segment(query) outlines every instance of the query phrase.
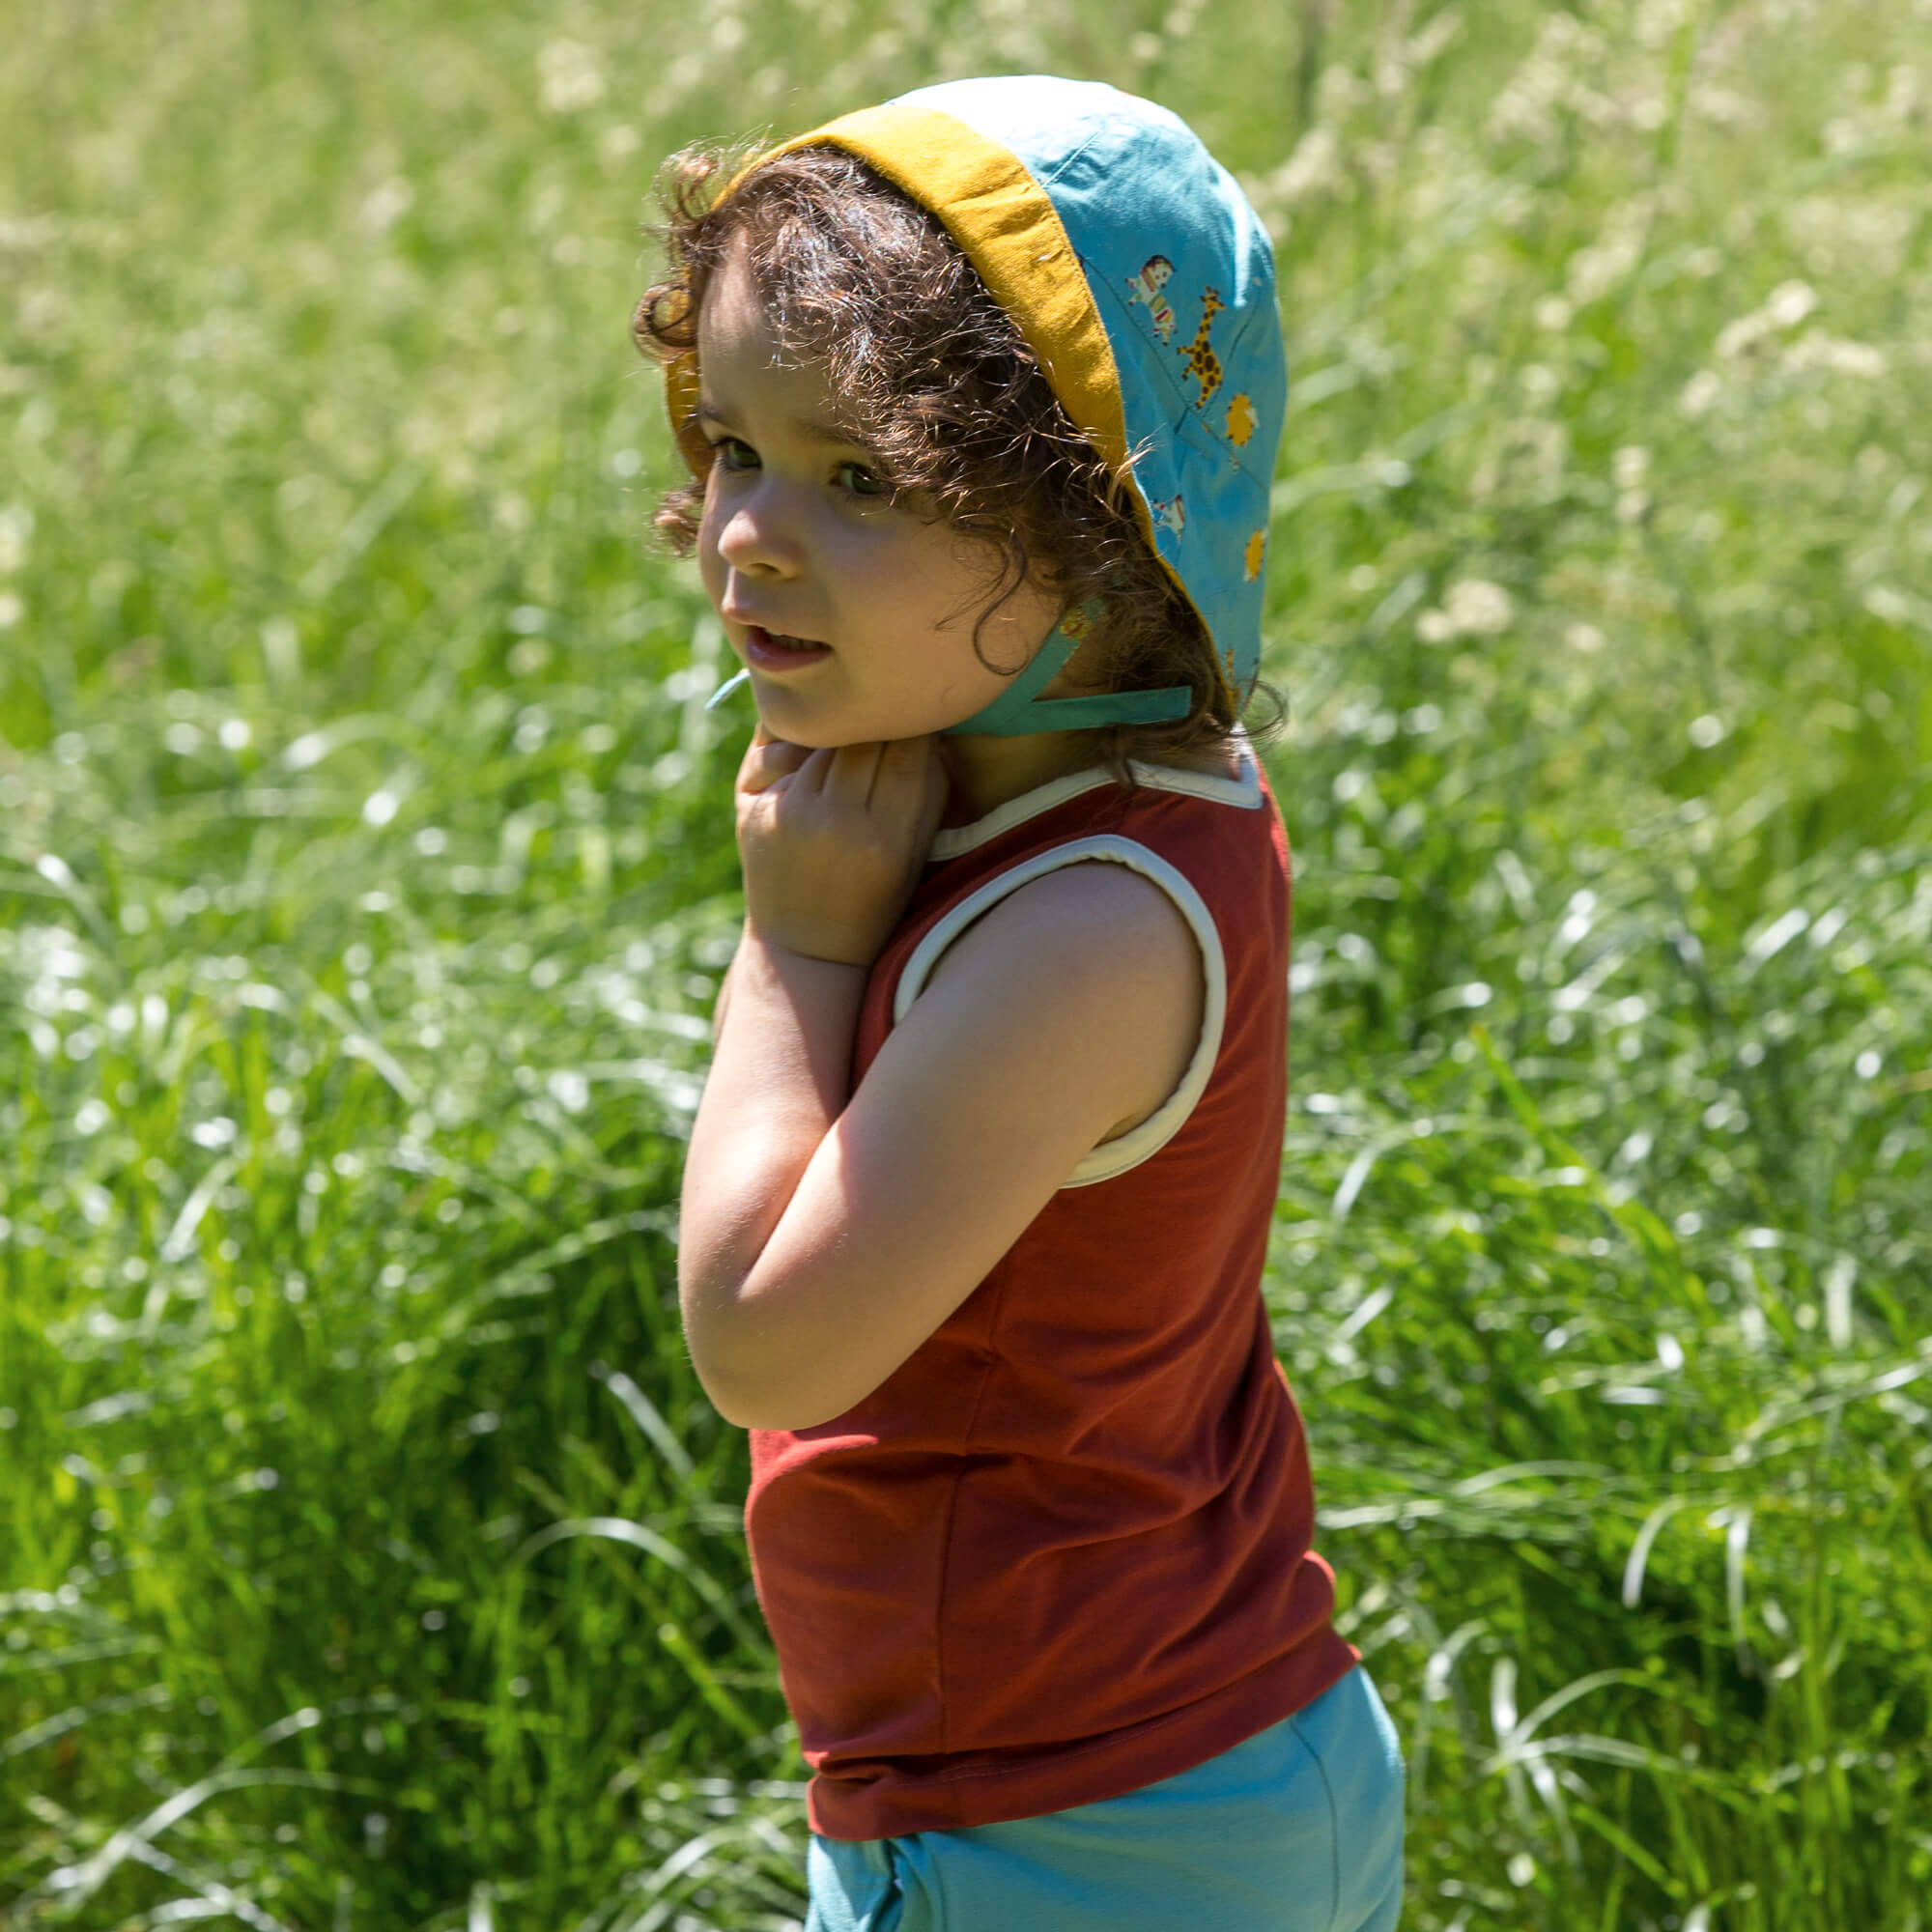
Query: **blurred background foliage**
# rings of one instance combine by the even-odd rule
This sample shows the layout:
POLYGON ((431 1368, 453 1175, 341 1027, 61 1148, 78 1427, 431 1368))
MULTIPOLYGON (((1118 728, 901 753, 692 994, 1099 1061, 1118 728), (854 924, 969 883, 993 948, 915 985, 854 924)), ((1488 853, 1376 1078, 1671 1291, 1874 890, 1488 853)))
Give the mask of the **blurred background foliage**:
POLYGON ((1291 715, 1265 752, 1297 855, 1294 1090, 1268 1305, 1311 1429, 1344 1628, 1368 1656, 1409 1748, 1414 1927, 1920 1928, 1932 1891, 1932 1237, 1925 1213, 1932 1096, 1932 5, 1925 0, 1362 1, 718 1, 698 14, 564 6, 71 0, 12 10, 0 116, 0 1918, 79 1926, 781 1928, 802 1919, 803 1782, 739 1538, 744 1443, 703 1402, 677 1332, 670 1210, 716 985, 740 916, 726 804, 745 717, 702 711, 724 652, 692 573, 652 549, 646 515, 669 462, 657 384, 627 342, 656 161, 682 141, 786 130, 937 77, 1042 70, 1107 79, 1173 104, 1242 178, 1277 236, 1295 384, 1274 504, 1268 671, 1291 715))

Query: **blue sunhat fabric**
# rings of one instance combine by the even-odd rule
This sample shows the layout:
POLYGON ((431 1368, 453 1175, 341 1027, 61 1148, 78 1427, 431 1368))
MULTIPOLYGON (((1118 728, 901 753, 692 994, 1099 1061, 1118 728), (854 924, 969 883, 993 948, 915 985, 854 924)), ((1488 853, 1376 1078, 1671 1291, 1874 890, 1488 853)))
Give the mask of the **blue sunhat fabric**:
POLYGON ((1286 405, 1287 376, 1270 242, 1240 187, 1178 116, 1151 102, 1099 83, 1029 76, 965 80, 916 90, 891 104, 946 114, 1012 153, 1047 196, 1065 230, 1113 354, 1134 482, 1146 506, 1156 547, 1208 626, 1232 686, 1243 696, 1258 674, 1269 492, 1286 405))

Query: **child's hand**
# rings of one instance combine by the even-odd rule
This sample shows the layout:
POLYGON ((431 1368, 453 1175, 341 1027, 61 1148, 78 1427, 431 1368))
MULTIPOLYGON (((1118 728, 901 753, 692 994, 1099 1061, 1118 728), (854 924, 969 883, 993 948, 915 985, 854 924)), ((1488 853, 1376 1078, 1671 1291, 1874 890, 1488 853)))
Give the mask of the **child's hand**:
POLYGON ((896 923, 918 880, 947 795, 947 778, 934 738, 925 737, 811 750, 771 737, 761 722, 739 770, 736 802, 737 837, 745 884, 748 924, 767 942, 810 957, 869 967, 896 923))

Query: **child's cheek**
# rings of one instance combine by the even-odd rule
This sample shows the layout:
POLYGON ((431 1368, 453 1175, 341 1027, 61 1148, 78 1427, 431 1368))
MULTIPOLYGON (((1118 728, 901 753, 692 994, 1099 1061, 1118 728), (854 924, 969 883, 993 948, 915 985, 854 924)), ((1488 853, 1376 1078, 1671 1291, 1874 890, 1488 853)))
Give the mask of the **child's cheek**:
POLYGON ((717 538, 717 514, 714 490, 707 488, 700 521, 696 547, 703 587, 714 608, 721 604, 725 586, 726 567, 720 554, 717 538))

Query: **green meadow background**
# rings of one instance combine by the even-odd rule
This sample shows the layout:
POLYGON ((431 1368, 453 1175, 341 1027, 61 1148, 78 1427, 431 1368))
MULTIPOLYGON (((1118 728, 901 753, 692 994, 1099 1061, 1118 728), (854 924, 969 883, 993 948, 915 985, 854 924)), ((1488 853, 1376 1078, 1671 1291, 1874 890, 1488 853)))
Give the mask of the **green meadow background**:
POLYGON ((646 518, 668 459, 658 384, 628 343, 655 163, 689 138, 787 130, 940 76, 1043 70, 1108 79, 1173 104, 1241 177, 1277 236, 1294 380, 1270 541, 1268 670, 1290 712, 1266 754, 1298 859, 1293 1105, 1266 1299, 1311 1430, 1343 1629, 1369 1658, 1409 1753, 1410 1927, 1837 1932, 1932 1921, 1932 0, 713 0, 701 10, 435 0, 28 0, 6 10, 0 120, 0 1924, 145 1929, 199 1918, 301 1932, 776 1932, 803 1920, 803 1776, 740 1540, 745 1440, 706 1405, 678 1332, 671 1209, 716 986, 740 920, 727 798, 749 714, 702 711, 723 653, 692 571, 653 550, 646 518))

